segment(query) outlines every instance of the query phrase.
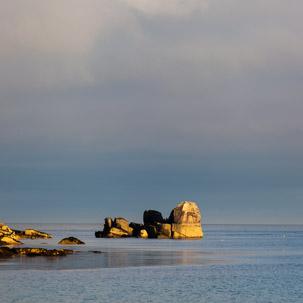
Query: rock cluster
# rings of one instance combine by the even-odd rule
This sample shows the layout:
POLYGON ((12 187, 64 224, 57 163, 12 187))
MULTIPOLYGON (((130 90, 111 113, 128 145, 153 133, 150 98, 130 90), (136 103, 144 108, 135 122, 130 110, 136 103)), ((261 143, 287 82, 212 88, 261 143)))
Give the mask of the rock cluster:
POLYGON ((180 203, 177 207, 172 210, 168 219, 164 219, 161 213, 155 210, 144 210, 143 219, 144 224, 140 224, 132 222, 129 225, 128 221, 123 218, 116 218, 113 220, 110 218, 105 218, 104 228, 103 231, 98 231, 94 233, 97 238, 104 238, 102 237, 111 238, 131 237, 144 238, 161 238, 184 239, 189 239, 202 238, 203 234, 201 226, 201 216, 198 207, 194 202, 185 201, 180 203))
POLYGON ((28 229, 24 231, 14 230, 11 229, 7 226, 2 223, 0 223, 0 245, 18 245, 23 243, 18 240, 23 239, 31 238, 29 239, 44 238, 52 238, 52 235, 31 229, 28 229))
POLYGON ((60 249, 58 250, 54 249, 50 250, 42 248, 16 248, 0 247, 0 258, 7 257, 13 257, 17 255, 34 256, 48 256, 46 257, 53 256, 65 256, 68 254, 72 254, 74 250, 64 249, 60 249))

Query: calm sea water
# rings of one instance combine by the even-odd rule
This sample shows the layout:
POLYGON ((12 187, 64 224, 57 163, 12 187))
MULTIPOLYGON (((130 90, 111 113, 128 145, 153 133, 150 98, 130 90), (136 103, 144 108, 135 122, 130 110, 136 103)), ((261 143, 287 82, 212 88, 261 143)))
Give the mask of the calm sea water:
POLYGON ((33 228, 53 234, 53 239, 22 240, 27 247, 63 248, 57 244, 63 237, 74 236, 85 242, 84 246, 63 246, 74 250, 74 255, 58 258, 28 257, 0 260, 0 302, 172 302, 265 302, 286 302, 303 303, 303 225, 282 226, 274 225, 203 225, 204 238, 200 240, 130 239, 96 239, 93 231, 102 229, 102 225, 92 224, 8 224, 11 228, 20 229, 33 228), (99 249, 103 254, 91 253, 99 249))

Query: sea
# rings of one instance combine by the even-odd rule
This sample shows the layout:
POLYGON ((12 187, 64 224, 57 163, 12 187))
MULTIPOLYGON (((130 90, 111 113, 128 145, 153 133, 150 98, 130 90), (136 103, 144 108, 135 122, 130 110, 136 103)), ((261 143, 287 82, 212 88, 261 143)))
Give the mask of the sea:
POLYGON ((26 224, 6 223, 10 228, 22 230, 30 228, 53 234, 53 238, 49 239, 22 240, 24 247, 38 247, 50 249, 66 248, 75 250, 73 254, 65 257, 17 257, 9 259, 0 259, 0 302, 6 303, 13 302, 140 302, 211 302, 272 303, 276 302, 297 303, 303 302, 303 225, 202 225, 205 238, 197 240, 145 239, 130 238, 114 239, 95 238, 94 231, 103 229, 102 224, 26 224), (68 236, 73 236, 85 242, 85 245, 67 246, 57 245, 60 240, 68 236))

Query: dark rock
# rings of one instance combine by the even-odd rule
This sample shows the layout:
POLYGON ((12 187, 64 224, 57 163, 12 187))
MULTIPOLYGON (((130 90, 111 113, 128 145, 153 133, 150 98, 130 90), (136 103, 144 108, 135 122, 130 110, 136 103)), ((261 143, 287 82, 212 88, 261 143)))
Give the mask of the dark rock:
POLYGON ((133 234, 132 232, 133 237, 140 237, 140 233, 143 228, 144 230, 144 225, 142 224, 140 224, 132 222, 128 225, 132 228, 133 228, 133 234))
POLYGON ((103 237, 103 232, 101 231, 96 231, 95 233, 95 237, 98 238, 103 238, 104 236, 103 237))
POLYGON ((143 219, 144 225, 148 225, 158 223, 156 222, 163 223, 164 223, 164 220, 162 215, 161 212, 154 210, 145 210, 143 215, 143 219))
POLYGON ((0 258, 2 258, 13 257, 16 253, 13 249, 6 247, 0 247, 0 258))
POLYGON ((49 256, 66 256, 67 254, 71 254, 74 252, 71 250, 62 249, 56 250, 57 249, 50 250, 42 248, 9 248, 1 247, 0 250, 0 257, 12 257, 16 255, 23 255, 32 257, 39 256, 44 256, 48 257, 49 256))
POLYGON ((157 238, 158 236, 158 231, 156 226, 154 225, 145 225, 145 230, 147 231, 148 237, 149 238, 157 238))
POLYGON ((67 237, 69 238, 65 238, 61 240, 58 244, 67 245, 72 245, 85 244, 85 243, 78 239, 74 237, 67 237))
POLYGON ((104 228, 103 232, 106 234, 109 233, 109 232, 112 227, 112 219, 108 217, 106 219, 105 217, 104 228))

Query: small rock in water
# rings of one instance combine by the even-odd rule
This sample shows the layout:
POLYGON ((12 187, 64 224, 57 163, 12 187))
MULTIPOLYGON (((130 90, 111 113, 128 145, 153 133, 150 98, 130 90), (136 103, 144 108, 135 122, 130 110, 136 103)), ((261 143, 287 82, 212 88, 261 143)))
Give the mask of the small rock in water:
POLYGON ((67 237, 69 238, 65 238, 61 240, 58 244, 67 245, 72 245, 85 244, 84 242, 74 237, 67 237))

